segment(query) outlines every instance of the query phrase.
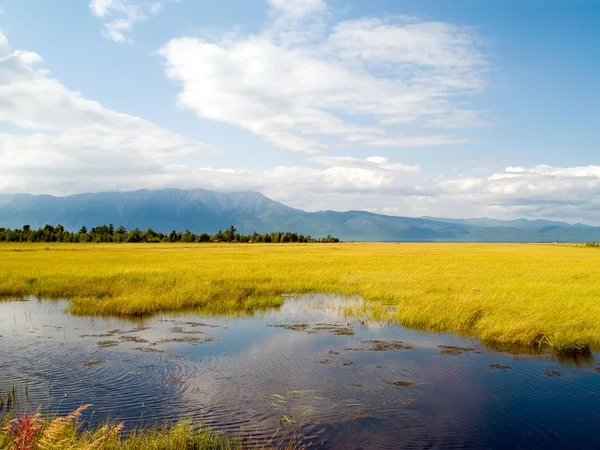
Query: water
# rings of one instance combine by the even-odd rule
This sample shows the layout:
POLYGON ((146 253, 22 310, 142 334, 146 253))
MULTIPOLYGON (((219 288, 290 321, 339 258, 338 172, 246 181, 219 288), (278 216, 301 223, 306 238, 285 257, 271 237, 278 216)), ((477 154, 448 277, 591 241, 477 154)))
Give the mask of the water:
POLYGON ((596 429, 600 421, 600 377, 594 355, 575 364, 546 355, 515 355, 489 351, 481 344, 445 334, 422 333, 401 327, 365 322, 342 316, 339 306, 360 300, 328 296, 314 296, 287 300, 281 309, 256 314, 249 318, 203 317, 188 315, 162 315, 138 322, 117 319, 76 317, 64 312, 69 302, 30 300, 0 303, 0 391, 5 393, 16 379, 18 386, 18 410, 34 410, 39 404, 44 409, 66 414, 84 403, 93 403, 91 422, 112 418, 131 426, 184 417, 196 418, 222 431, 238 432, 243 428, 249 436, 269 437, 278 429, 290 429, 288 417, 315 448, 340 449, 385 448, 597 448, 600 444, 596 429), (470 347, 475 350, 459 351, 438 346, 470 347), (395 386, 394 382, 407 382, 415 385, 395 386), (384 350, 391 342, 396 349, 384 350))

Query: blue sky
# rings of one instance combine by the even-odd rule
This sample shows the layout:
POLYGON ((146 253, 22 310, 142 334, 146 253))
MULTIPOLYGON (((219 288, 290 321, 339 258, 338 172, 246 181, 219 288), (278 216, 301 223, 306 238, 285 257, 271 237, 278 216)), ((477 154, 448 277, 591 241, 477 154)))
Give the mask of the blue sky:
POLYGON ((0 1, 0 192, 65 193, 171 187, 216 189, 226 191, 253 189, 291 206, 307 209, 361 209, 397 215, 477 216, 547 218, 600 223, 600 105, 600 2, 593 0, 345 0, 223 0, 215 3, 190 0, 80 0, 61 7, 46 0, 0 1))

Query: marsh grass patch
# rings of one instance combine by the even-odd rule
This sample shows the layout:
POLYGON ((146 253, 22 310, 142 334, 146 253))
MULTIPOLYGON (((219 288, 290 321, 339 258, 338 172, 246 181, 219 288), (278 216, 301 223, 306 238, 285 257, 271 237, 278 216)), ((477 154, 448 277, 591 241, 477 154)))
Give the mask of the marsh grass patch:
POLYGON ((440 348, 440 355, 449 355, 454 356, 477 351, 477 348, 471 347, 465 347, 446 345, 438 345, 438 348, 440 348))
POLYGON ((84 364, 84 367, 89 368, 99 366, 104 364, 107 362, 104 360, 91 360, 93 361, 89 361, 84 364))
POLYGON ((488 368, 496 370, 505 370, 512 369, 512 367, 508 365, 498 364, 491 364, 487 366, 489 367, 488 368))
POLYGON ((125 341, 125 342, 142 343, 147 343, 150 342, 146 339, 142 338, 138 336, 122 336, 118 339, 125 341))
POLYGON ((163 350, 151 347, 135 347, 134 350, 146 353, 165 353, 165 351, 163 350))
POLYGON ((386 381, 386 383, 392 386, 399 387, 407 387, 416 385, 416 382, 408 380, 392 380, 390 381, 386 381))
POLYGON ((204 334, 204 332, 199 330, 187 330, 180 326, 175 326, 170 329, 171 333, 186 334, 192 334, 190 335, 197 334, 204 334))
POLYGON ((106 348, 117 347, 120 343, 119 341, 111 340, 104 340, 106 341, 101 341, 96 344, 101 348, 106 348))
POLYGON ((348 326, 336 324, 317 324, 310 330, 314 332, 326 331, 338 336, 351 336, 355 335, 354 330, 348 326))
POLYGON ((158 341, 156 344, 175 343, 185 343, 195 345, 218 341, 218 339, 214 337, 202 338, 191 336, 184 336, 180 337, 166 338, 158 341))
POLYGON ((395 340, 366 340, 368 341, 363 341, 363 343, 371 345, 370 351, 379 351, 402 350, 411 350, 413 347, 404 343, 403 341, 395 340))
POLYGON ((305 331, 309 328, 309 324, 279 324, 277 325, 270 325, 271 327, 276 328, 280 328, 292 331, 305 331))

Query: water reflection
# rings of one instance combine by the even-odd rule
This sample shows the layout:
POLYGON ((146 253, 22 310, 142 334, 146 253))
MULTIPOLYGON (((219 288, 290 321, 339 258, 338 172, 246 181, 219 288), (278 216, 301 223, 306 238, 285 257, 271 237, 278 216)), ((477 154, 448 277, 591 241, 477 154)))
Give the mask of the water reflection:
POLYGON ((595 447, 594 427, 600 418, 600 375, 596 374, 593 353, 573 355, 517 355, 497 350, 489 351, 477 343, 449 335, 424 333, 380 323, 352 319, 341 314, 345 304, 361 301, 333 296, 314 296, 287 300, 279 310, 267 311, 248 318, 202 317, 191 315, 164 315, 141 321, 76 317, 64 313, 66 301, 0 302, 0 391, 6 391, 15 379, 22 387, 27 378, 27 396, 20 392, 18 408, 33 409, 39 405, 63 413, 89 402, 94 404, 93 420, 118 419, 132 424, 185 417, 197 418, 222 430, 237 432, 242 427, 254 436, 268 436, 291 421, 311 441, 325 448, 410 448, 595 447))

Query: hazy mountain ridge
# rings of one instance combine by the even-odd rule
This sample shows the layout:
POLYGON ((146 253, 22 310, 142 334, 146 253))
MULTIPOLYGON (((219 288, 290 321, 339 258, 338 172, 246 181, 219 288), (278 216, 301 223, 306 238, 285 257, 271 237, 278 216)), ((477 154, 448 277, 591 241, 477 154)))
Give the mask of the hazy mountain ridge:
POLYGON ((521 242, 580 242, 600 239, 600 228, 554 221, 521 219, 506 221, 486 218, 464 219, 415 218, 390 216, 360 211, 321 211, 311 213, 289 207, 253 191, 224 193, 201 189, 188 190, 165 189, 81 194, 63 197, 23 194, 0 194, 0 227, 21 228, 25 223, 37 228, 49 224, 61 224, 68 229, 77 230, 83 225, 90 227, 103 224, 123 225, 127 228, 152 229, 166 233, 172 230, 214 233, 233 224, 242 233, 280 231, 294 231, 319 237, 331 234, 345 240, 368 241, 521 242))

